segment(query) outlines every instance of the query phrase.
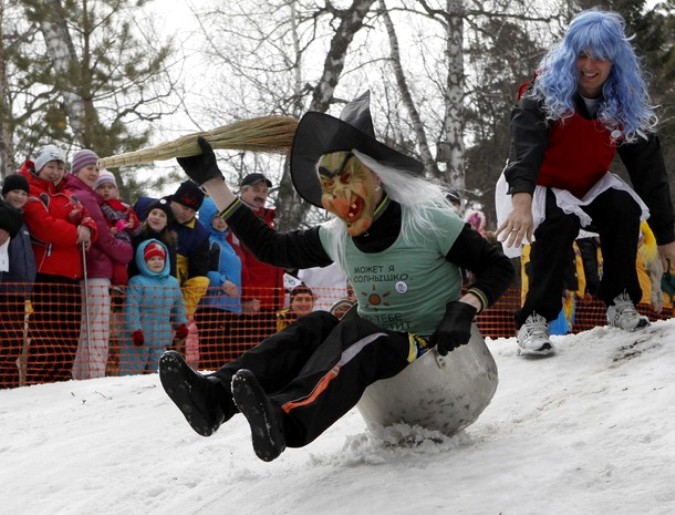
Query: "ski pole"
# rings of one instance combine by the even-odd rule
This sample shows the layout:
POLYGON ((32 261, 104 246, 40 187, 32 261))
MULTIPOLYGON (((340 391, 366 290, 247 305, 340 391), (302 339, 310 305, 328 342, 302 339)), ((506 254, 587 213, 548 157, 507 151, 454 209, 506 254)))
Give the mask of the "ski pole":
POLYGON ((87 270, 86 251, 85 244, 83 241, 82 246, 83 272, 84 291, 83 296, 84 305, 85 325, 87 344, 87 349, 91 343, 91 333, 90 320, 88 298, 88 277, 87 270))

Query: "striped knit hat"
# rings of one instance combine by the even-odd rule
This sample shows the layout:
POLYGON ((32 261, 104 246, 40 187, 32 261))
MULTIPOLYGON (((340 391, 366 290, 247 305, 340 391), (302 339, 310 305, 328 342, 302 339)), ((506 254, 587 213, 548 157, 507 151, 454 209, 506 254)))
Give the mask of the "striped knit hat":
POLYGON ((153 257, 161 257, 166 260, 166 251, 162 245, 158 243, 152 242, 147 245, 144 250, 144 259, 146 262, 153 257))

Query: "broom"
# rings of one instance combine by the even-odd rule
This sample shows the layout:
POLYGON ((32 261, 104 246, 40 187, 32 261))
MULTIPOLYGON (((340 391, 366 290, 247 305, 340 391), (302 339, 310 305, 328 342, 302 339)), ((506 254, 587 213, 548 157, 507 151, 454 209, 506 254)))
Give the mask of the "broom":
POLYGON ((235 150, 283 154, 289 150, 299 121, 293 117, 283 116, 264 116, 246 120, 242 120, 218 127, 212 130, 193 133, 181 137, 173 141, 131 152, 99 159, 98 164, 99 169, 135 165, 181 157, 187 157, 200 154, 201 150, 197 142, 198 136, 203 136, 211 145, 215 149, 231 149, 235 150))

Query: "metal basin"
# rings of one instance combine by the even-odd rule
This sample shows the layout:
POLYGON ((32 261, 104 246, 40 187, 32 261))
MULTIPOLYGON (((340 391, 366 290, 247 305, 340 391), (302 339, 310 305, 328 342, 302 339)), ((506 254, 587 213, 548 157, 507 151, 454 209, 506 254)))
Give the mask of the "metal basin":
POLYGON ((396 376, 375 382, 366 389, 357 406, 370 429, 397 423, 404 423, 412 426, 418 425, 426 429, 435 430, 450 436, 472 424, 489 404, 498 386, 498 372, 496 364, 482 336, 474 323, 469 343, 454 350, 444 357, 440 356, 434 348, 412 363, 396 376))

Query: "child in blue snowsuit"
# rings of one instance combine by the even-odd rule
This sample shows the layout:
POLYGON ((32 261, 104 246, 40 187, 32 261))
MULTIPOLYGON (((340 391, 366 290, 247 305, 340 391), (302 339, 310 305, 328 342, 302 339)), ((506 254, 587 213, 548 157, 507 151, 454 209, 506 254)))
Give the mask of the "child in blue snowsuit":
POLYGON ((157 370, 159 358, 171 344, 173 339, 173 328, 175 328, 175 339, 184 340, 188 333, 186 312, 178 280, 170 274, 170 264, 167 258, 168 252, 166 246, 158 240, 151 239, 141 243, 136 251, 135 260, 140 273, 129 279, 124 315, 125 328, 129 337, 120 347, 120 358, 119 375, 139 374, 145 372, 153 372, 157 370))

